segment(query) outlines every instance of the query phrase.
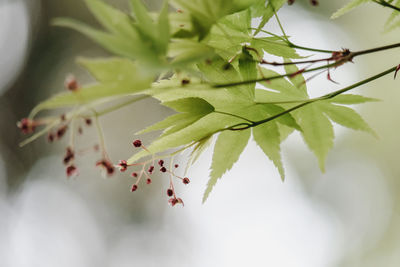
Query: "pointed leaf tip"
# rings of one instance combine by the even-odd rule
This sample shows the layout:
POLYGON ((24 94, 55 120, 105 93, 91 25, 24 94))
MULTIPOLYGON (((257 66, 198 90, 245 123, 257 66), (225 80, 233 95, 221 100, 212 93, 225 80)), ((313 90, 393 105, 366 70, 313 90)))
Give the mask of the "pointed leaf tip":
POLYGON ((250 128, 246 130, 238 131, 224 131, 219 135, 214 148, 214 152, 212 162, 210 178, 208 182, 206 190, 203 196, 203 204, 206 201, 213 188, 217 182, 223 175, 225 173, 233 167, 234 163, 236 163, 244 149, 247 145, 251 133, 250 128))

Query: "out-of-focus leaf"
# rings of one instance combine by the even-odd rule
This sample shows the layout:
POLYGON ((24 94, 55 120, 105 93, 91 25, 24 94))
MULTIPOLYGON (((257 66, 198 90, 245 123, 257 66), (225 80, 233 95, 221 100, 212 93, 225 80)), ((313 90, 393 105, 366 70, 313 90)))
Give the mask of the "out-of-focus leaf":
POLYGON ((192 64, 211 58, 215 55, 214 50, 210 47, 202 43, 196 42, 191 40, 187 40, 177 40, 171 43, 169 51, 169 56, 173 58, 171 63, 174 67, 187 66, 188 64, 192 64))
POLYGON ((87 6, 97 19, 107 31, 98 30, 80 22, 70 19, 59 18, 54 20, 54 25, 66 27, 79 31, 112 53, 118 55, 141 61, 144 67, 155 72, 166 67, 166 55, 170 36, 168 10, 168 2, 165 3, 158 17, 158 21, 153 21, 152 17, 143 5, 140 0, 131 0, 135 20, 126 14, 114 8, 100 0, 86 0, 87 6))
POLYGON ((170 39, 170 26, 168 12, 169 7, 168 2, 169 1, 165 0, 163 6, 159 15, 157 24, 158 32, 158 40, 157 45, 160 51, 160 53, 164 55, 167 54, 168 47, 170 39))
MULTIPOLYGON (((391 14, 387 20, 385 24, 385 32, 388 32, 400 26, 400 20, 398 19, 400 12, 396 10, 394 10, 391 14)), ((399 8, 400 8, 400 0, 396 0, 398 1, 392 1, 391 4, 399 8)))
POLYGON ((137 26, 143 33, 147 33, 153 36, 157 33, 154 30, 153 21, 146 8, 141 1, 142 0, 132 0, 130 1, 131 3, 133 16, 136 20, 137 24, 137 26))
POLYGON ((137 39, 132 39, 129 41, 126 39, 119 36, 104 32, 93 28, 85 24, 75 20, 67 18, 58 18, 53 20, 52 25, 70 28, 79 32, 85 35, 106 49, 112 53, 117 55, 135 59, 139 55, 142 53, 140 47, 131 45, 137 41, 137 39))
POLYGON ((366 3, 372 1, 370 0, 353 0, 351 1, 343 7, 341 8, 332 15, 331 18, 334 19, 339 17, 350 11, 358 6, 366 3))
POLYGON ((138 39, 137 33, 132 26, 132 20, 129 16, 122 12, 99 0, 85 0, 86 4, 91 12, 101 24, 101 25, 111 33, 117 35, 126 39, 138 39))
POLYGON ((140 70, 135 63, 128 59, 120 58, 110 58, 106 59, 97 59, 93 60, 85 59, 80 59, 79 63, 89 70, 92 75, 97 79, 99 83, 91 85, 84 86, 75 92, 67 92, 56 95, 41 103, 32 110, 32 115, 42 110, 66 107, 81 104, 85 104, 104 98, 120 95, 125 95, 137 93, 149 87, 153 78, 147 74, 140 71, 140 70))
POLYGON ((194 0, 190 1, 184 0, 174 0, 173 3, 179 8, 191 14, 192 18, 192 23, 193 27, 200 39, 203 39, 208 33, 211 27, 215 24, 222 18, 228 15, 248 8, 256 2, 256 0, 194 0))

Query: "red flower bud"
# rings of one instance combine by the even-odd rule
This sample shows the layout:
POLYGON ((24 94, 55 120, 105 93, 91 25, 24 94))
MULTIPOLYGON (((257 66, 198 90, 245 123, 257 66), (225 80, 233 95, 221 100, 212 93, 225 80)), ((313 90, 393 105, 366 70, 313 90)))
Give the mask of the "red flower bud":
POLYGON ((65 83, 65 87, 69 90, 75 92, 79 89, 79 85, 76 79, 73 75, 70 75, 66 78, 65 83))
POLYGON ((67 147, 66 152, 66 153, 63 160, 64 164, 66 164, 66 165, 70 163, 70 160, 71 162, 74 158, 74 152, 71 147, 67 147))
POLYGON ((57 139, 61 139, 63 137, 67 130, 68 126, 67 125, 63 125, 65 126, 62 126, 58 129, 57 130, 56 135, 57 139))
POLYGON ((154 166, 150 166, 148 170, 149 173, 151 174, 154 170, 154 166))
POLYGON ((170 197, 173 196, 173 190, 172 189, 168 189, 167 191, 167 195, 170 197))
POLYGON ((135 183, 133 186, 132 184, 131 191, 132 192, 133 192, 137 190, 138 188, 138 187, 135 183))
POLYGON ((118 165, 117 166, 121 172, 125 172, 127 169, 128 165, 126 160, 120 160, 118 165))
POLYGON ((53 142, 55 138, 53 133, 51 132, 49 132, 47 136, 47 139, 49 143, 52 143, 53 142))
POLYGON ((21 132, 24 134, 28 134, 34 132, 34 131, 36 127, 36 123, 32 120, 28 118, 23 118, 22 120, 17 123, 17 127, 20 128, 21 132))
POLYGON ((102 168, 103 168, 103 169, 106 173, 109 176, 113 174, 115 169, 114 168, 113 164, 109 161, 105 159, 103 159, 99 161, 96 164, 96 166, 98 166, 102 168))
POLYGON ((67 167, 66 170, 66 174, 68 178, 72 176, 76 176, 78 175, 78 171, 76 167, 73 165, 71 165, 67 167))
POLYGON ((142 144, 141 140, 135 140, 133 143, 134 147, 141 147, 142 145, 142 144))

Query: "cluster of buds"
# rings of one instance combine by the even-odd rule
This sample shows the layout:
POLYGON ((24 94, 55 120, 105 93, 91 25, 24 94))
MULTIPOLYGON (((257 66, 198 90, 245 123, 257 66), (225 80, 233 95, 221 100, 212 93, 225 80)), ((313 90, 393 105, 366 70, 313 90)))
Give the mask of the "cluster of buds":
MULTIPOLYGON (((47 133, 47 141, 50 143, 61 139, 67 132, 73 119, 73 117, 63 114, 58 117, 54 117, 38 119, 24 118, 20 120, 17 124, 23 134, 32 134, 38 126, 47 126, 54 125, 47 133)), ((74 176, 78 175, 78 170, 74 162, 76 154, 80 154, 87 150, 91 150, 98 151, 99 149, 98 145, 75 153, 72 142, 66 147, 66 151, 62 162, 66 165, 66 174, 68 178, 74 176)), ((96 163, 97 166, 103 169, 104 172, 108 177, 114 173, 114 167, 103 148, 103 158, 96 163)), ((69 75, 66 79, 64 83, 66 89, 73 92, 77 92, 80 88, 80 85, 73 75, 69 75)), ((78 121, 78 126, 76 129, 78 134, 83 134, 82 121, 75 120, 76 124, 78 121)), ((92 122, 91 118, 85 117, 81 117, 83 120, 83 124, 87 126, 91 126, 92 122)), ((71 132, 71 136, 75 134, 75 132, 71 132)))
POLYGON ((338 63, 338 64, 336 67, 341 65, 347 62, 352 62, 353 58, 351 51, 348 49, 343 49, 339 51, 334 51, 332 54, 331 58, 328 60, 332 60, 338 63))
POLYGON ((68 122, 66 118, 65 114, 62 114, 59 119, 38 119, 36 120, 28 118, 24 118, 17 122, 17 126, 21 131, 24 134, 30 134, 34 132, 38 126, 44 126, 54 122, 57 120, 63 124, 57 128, 54 130, 50 130, 47 135, 47 139, 50 143, 56 140, 60 139, 64 136, 68 129, 68 122))
POLYGON ((21 131, 24 134, 28 134, 33 133, 38 125, 40 125, 38 122, 28 118, 24 118, 17 122, 17 126, 21 131))
MULTIPOLYGON (((139 171, 135 171, 131 173, 131 176, 136 179, 135 183, 131 187, 131 191, 133 192, 138 190, 141 180, 145 178, 148 185, 152 183, 151 175, 153 174, 156 168, 155 160, 155 156, 142 144, 141 140, 136 140, 132 143, 135 148, 140 148, 152 155, 152 159, 142 162, 138 163, 128 164, 126 160, 120 160, 116 167, 122 172, 126 172, 129 167, 141 167, 139 171)), ((163 159, 160 159, 157 163, 159 172, 169 174, 169 180, 170 178, 169 187, 167 190, 167 196, 171 198, 167 201, 173 206, 177 204, 184 204, 181 198, 177 197, 175 191, 174 187, 173 178, 181 180, 184 185, 189 184, 190 182, 189 178, 176 175, 174 171, 167 168, 163 159)), ((179 168, 179 164, 174 164, 173 167, 175 169, 179 168)))
POLYGON ((110 176, 114 173, 115 169, 113 163, 112 165, 111 161, 105 158, 102 159, 96 162, 96 166, 100 167, 103 171, 104 176, 110 177, 108 176, 110 176))
MULTIPOLYGON (((47 134, 47 142, 52 143, 55 141, 61 140, 68 130, 70 121, 67 119, 65 113, 59 116, 61 117, 51 120, 47 119, 43 119, 33 120, 28 118, 24 118, 16 124, 18 128, 20 128, 21 132, 25 134, 29 134, 34 132, 37 126, 47 125, 54 122, 57 119, 61 125, 54 129, 49 130, 47 134)), ((63 162, 66 166, 66 174, 68 178, 74 176, 78 176, 78 170, 74 162, 75 156, 75 152, 72 147, 72 143, 66 147, 66 152, 63 159, 63 162)), ((84 121, 87 126, 91 125, 91 119, 85 117, 84 121)), ((108 168, 108 172, 109 174, 112 166, 113 169, 113 166, 109 161, 108 168)), ((79 126, 78 133, 82 133, 82 128, 83 127, 79 126)), ((94 150, 98 150, 95 145, 94 150)))
MULTIPOLYGON (((174 187, 174 180, 179 179, 182 183, 186 185, 190 183, 189 177, 181 177, 175 174, 174 170, 180 167, 178 164, 171 165, 169 169, 165 166, 165 162, 161 159, 156 163, 154 155, 142 144, 141 140, 136 140, 132 143, 135 148, 140 148, 152 155, 151 160, 139 163, 132 164, 128 164, 126 160, 122 160, 116 165, 111 162, 108 157, 104 147, 104 143, 100 139, 102 158, 96 162, 96 166, 102 169, 102 173, 108 177, 114 174, 116 166, 121 172, 127 171, 129 167, 141 167, 140 170, 132 172, 131 175, 137 181, 132 185, 131 190, 133 192, 137 190, 141 180, 145 178, 145 183, 149 185, 152 181, 151 175, 158 171, 162 173, 169 174, 169 187, 167 190, 168 201, 173 207, 177 204, 184 204, 181 198, 177 197, 174 187)), ((34 120, 35 119, 25 118, 18 122, 17 125, 24 134, 32 134, 38 126, 46 126, 51 129, 47 132, 47 139, 49 143, 59 140, 70 130, 71 137, 70 142, 65 151, 62 162, 64 163, 66 170, 66 174, 68 178, 79 175, 75 162, 76 157, 83 151, 75 151, 74 146, 74 136, 76 132, 70 129, 76 129, 78 134, 83 134, 82 121, 77 120, 78 117, 63 114, 58 117, 51 117, 34 120)), ((70 91, 76 93, 80 87, 77 81, 73 76, 69 76, 65 81, 65 87, 70 91)), ((79 116, 80 120, 83 119, 83 123, 87 126, 93 125, 90 118, 79 116)), ((190 84, 190 80, 184 78, 182 85, 190 84)), ((99 146, 95 144, 94 149, 95 151, 99 150, 99 146)), ((91 150, 94 148, 88 148, 91 150)))
POLYGON ((63 159, 63 162, 66 166, 66 174, 68 178, 79 175, 78 174, 78 170, 75 164, 74 165, 75 154, 74 149, 73 151, 72 147, 68 146, 66 149, 66 152, 63 159))

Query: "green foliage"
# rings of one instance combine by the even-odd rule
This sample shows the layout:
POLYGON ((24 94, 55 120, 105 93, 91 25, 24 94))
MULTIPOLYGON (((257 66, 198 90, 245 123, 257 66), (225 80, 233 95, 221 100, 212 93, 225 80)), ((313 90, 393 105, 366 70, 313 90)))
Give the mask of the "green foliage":
POLYGON ((222 176, 226 171, 230 170, 241 154, 246 146, 250 137, 251 133, 250 129, 240 131, 225 131, 219 134, 218 138, 215 145, 214 150, 211 168, 210 178, 208 182, 206 190, 203 197, 203 203, 206 201, 210 193, 217 182, 222 176))
POLYGON ((214 107, 204 100, 200 98, 183 98, 177 100, 168 102, 164 102, 163 105, 164 105, 182 113, 173 115, 145 129, 138 133, 139 134, 159 130, 166 129, 162 135, 167 135, 175 132, 187 127, 193 123, 197 121, 206 115, 214 111, 214 107))
POLYGON ((318 107, 318 105, 312 104, 305 107, 296 112, 296 118, 302 129, 302 135, 305 141, 308 146, 314 153, 318 159, 319 164, 321 171, 325 171, 325 163, 326 157, 329 151, 333 145, 334 134, 332 125, 328 118, 321 111, 318 107))
MULTIPOLYGON (((376 100, 355 95, 340 95, 330 99, 314 102, 310 102, 304 80, 301 75, 297 75, 289 81, 285 79, 279 79, 268 82, 265 86, 275 91, 259 90, 256 95, 256 100, 261 103, 270 101, 279 102, 298 100, 303 100, 304 103, 308 102, 307 106, 293 112, 292 114, 298 125, 297 129, 301 129, 301 133, 305 142, 318 158, 320 169, 324 172, 326 156, 333 145, 334 134, 332 124, 329 119, 346 127, 357 130, 361 130, 373 133, 370 128, 354 110, 346 107, 336 105, 333 103, 344 104, 357 104, 376 100)), ((289 65, 285 67, 288 73, 295 73, 299 69, 294 65, 289 65)), ((264 68, 262 73, 267 77, 276 76, 277 73, 264 68)), ((290 108, 294 104, 283 104, 282 107, 290 108)), ((274 164, 279 168, 277 169, 283 169, 276 163, 274 164)), ((282 178, 284 171, 280 170, 282 178)), ((281 161, 275 160, 269 158, 275 162, 281 161)), ((286 124, 289 126, 295 126, 286 124)))
POLYGON ((262 17, 262 19, 255 33, 256 34, 260 32, 260 31, 267 23, 275 13, 276 12, 288 1, 286 0, 269 0, 266 8, 261 8, 265 6, 265 1, 260 0, 258 3, 257 9, 255 9, 255 17, 258 17, 260 14, 262 17))
POLYGON ((280 130, 277 123, 273 122, 268 123, 264 124, 254 127, 253 131, 254 139, 263 151, 268 158, 272 161, 278 169, 281 176, 282 180, 284 180, 285 176, 281 158, 280 149, 281 139, 280 134, 280 130))
MULTIPOLYGON (((193 164, 212 142, 214 136, 218 136, 214 148, 210 177, 203 199, 205 201, 217 182, 238 160, 252 134, 256 143, 276 167, 282 180, 286 178, 281 156, 281 143, 294 131, 300 132, 306 144, 318 159, 320 169, 324 172, 326 159, 334 140, 333 122, 349 128, 375 134, 358 113, 345 105, 359 104, 379 100, 358 95, 340 93, 313 99, 309 97, 306 80, 303 75, 306 71, 291 63, 293 59, 302 58, 286 35, 269 34, 263 37, 256 36, 286 2, 285 0, 181 0, 165 1, 159 13, 150 13, 140 0, 131 0, 131 14, 122 12, 99 0, 86 0, 86 4, 104 29, 97 29, 74 20, 61 18, 54 21, 55 25, 71 28, 84 34, 112 53, 118 56, 105 59, 79 59, 78 61, 97 81, 93 84, 85 85, 73 92, 64 92, 40 103, 31 113, 32 119, 40 110, 73 107, 67 114, 68 118, 90 115, 98 105, 108 102, 117 97, 141 94, 158 99, 161 105, 173 109, 176 113, 143 130, 139 134, 155 131, 162 131, 159 137, 143 150, 127 159, 129 165, 152 153, 177 153, 185 149, 192 149, 188 165, 193 164), (265 54, 281 57, 284 63, 283 74, 261 65, 265 54), (261 17, 261 21, 254 31, 251 27, 252 18, 261 17), (173 8, 178 12, 168 12, 173 8)), ((335 18, 370 0, 354 0, 331 16, 335 18)), ((387 25, 395 25, 398 12, 389 17, 387 25)), ((400 0, 392 3, 400 6, 400 0)), ((304 50, 317 51, 310 48, 304 50)))
POLYGON ((169 39, 168 5, 164 4, 157 21, 153 21, 143 4, 138 0, 131 0, 132 6, 133 18, 130 16, 106 4, 100 0, 85 0, 87 6, 106 31, 98 30, 72 19, 64 18, 55 19, 52 24, 59 26, 68 27, 81 32, 114 54, 132 59, 137 59, 143 64, 150 66, 152 70, 156 71, 165 66, 166 62, 166 55, 169 39))
POLYGON ((334 19, 339 17, 350 11, 360 5, 364 4, 368 2, 371 2, 371 0, 353 0, 351 1, 343 7, 341 8, 332 15, 331 18, 334 19))
POLYGON ((190 1, 184 0, 173 0, 177 7, 181 8, 184 12, 188 12, 190 14, 194 32, 193 31, 192 35, 198 35, 200 40, 204 38, 208 33, 213 25, 218 23, 219 20, 227 15, 235 13, 245 9, 248 9, 251 5, 255 4, 256 0, 194 0, 190 1))
POLYGON ((82 58, 78 59, 78 63, 87 69, 97 81, 97 83, 86 85, 75 92, 71 91, 58 94, 38 104, 31 112, 31 118, 39 112, 46 109, 51 109, 69 107, 80 105, 85 105, 93 103, 97 101, 117 96, 136 94, 150 87, 153 77, 147 73, 142 71, 137 67, 137 63, 125 58, 88 59, 82 58))

